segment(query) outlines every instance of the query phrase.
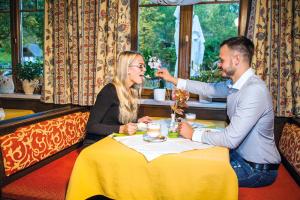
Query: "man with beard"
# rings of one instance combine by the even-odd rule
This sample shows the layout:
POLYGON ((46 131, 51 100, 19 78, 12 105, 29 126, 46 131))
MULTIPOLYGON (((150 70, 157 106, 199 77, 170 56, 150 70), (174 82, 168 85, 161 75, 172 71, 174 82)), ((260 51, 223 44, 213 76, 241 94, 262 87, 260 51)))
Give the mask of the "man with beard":
POLYGON ((264 82, 257 76, 254 73, 250 66, 254 50, 254 46, 251 40, 242 36, 240 37, 234 37, 224 41, 220 46, 219 62, 218 66, 222 72, 222 76, 230 78, 230 81, 218 83, 205 83, 197 81, 179 79, 172 77, 166 69, 159 70, 156 75, 172 83, 181 89, 185 89, 190 92, 209 97, 227 97, 227 114, 230 120, 230 124, 222 131, 217 131, 198 128, 194 130, 189 124, 184 122, 179 125, 179 131, 182 136, 191 140, 218 146, 226 147, 230 149, 230 162, 238 177, 239 186, 244 187, 257 187, 269 185, 273 183, 277 176, 277 170, 281 159, 275 144, 273 128, 274 126, 274 116, 271 96, 264 82))

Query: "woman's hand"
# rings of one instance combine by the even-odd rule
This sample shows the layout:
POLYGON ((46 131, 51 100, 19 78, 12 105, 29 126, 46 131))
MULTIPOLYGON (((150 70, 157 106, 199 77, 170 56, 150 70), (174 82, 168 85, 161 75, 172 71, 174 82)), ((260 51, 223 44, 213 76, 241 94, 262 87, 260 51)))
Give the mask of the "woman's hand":
POLYGON ((193 133, 194 131, 191 125, 186 122, 181 122, 179 125, 178 129, 181 136, 183 136, 183 137, 188 139, 192 139, 193 133))
POLYGON ((146 124, 150 122, 152 122, 152 118, 148 116, 144 116, 144 117, 138 119, 138 122, 141 123, 146 123, 146 124))
POLYGON ((137 124, 133 123, 127 123, 129 124, 121 125, 119 129, 119 133, 122 133, 130 135, 136 134, 135 133, 137 130, 137 124))

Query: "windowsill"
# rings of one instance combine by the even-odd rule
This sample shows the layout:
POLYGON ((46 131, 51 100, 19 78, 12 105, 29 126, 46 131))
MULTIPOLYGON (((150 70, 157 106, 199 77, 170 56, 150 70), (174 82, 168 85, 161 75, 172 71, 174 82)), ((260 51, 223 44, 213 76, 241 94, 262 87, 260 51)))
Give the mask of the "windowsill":
MULTIPOLYGON (((189 107, 196 107, 207 108, 211 108, 226 109, 226 103, 222 102, 215 102, 207 103, 203 103, 196 101, 188 101, 187 103, 189 107)), ((157 101, 153 99, 141 99, 139 103, 139 104, 144 105, 154 105, 165 106, 169 106, 174 104, 174 101, 169 100, 163 101, 157 101)))
POLYGON ((14 93, 12 94, 0 94, 0 98, 9 98, 24 99, 40 99, 41 95, 37 94, 30 95, 26 95, 22 93, 14 93))
MULTIPOLYGON (((188 101, 187 103, 189 107, 211 108, 227 109, 226 108, 226 103, 222 102, 200 103, 202 102, 196 101, 188 101)), ((12 94, 0 94, 0 98, 7 98, 26 99, 40 99, 41 95, 37 94, 30 95, 26 95, 22 93, 14 93, 12 94)), ((140 100, 139 104, 144 105, 154 105, 165 106, 169 106, 174 104, 174 101, 169 100, 163 101, 157 101, 153 99, 140 99, 140 100)))

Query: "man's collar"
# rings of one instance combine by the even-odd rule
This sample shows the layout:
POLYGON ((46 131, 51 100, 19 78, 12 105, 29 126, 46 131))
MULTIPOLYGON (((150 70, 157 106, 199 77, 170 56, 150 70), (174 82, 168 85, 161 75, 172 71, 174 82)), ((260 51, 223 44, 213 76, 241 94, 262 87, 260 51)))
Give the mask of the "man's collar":
POLYGON ((235 89, 240 90, 242 87, 250 77, 254 75, 254 71, 250 68, 248 70, 244 72, 240 78, 232 85, 232 88, 235 89))

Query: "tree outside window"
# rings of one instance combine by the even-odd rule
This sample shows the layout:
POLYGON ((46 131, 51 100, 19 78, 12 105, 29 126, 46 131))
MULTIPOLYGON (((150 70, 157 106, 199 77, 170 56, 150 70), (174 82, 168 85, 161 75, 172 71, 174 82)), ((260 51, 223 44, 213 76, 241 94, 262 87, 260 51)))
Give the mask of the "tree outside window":
POLYGON ((40 62, 43 58, 44 32, 44 0, 4 0, 0 2, 0 71, 11 74, 11 71, 17 84, 16 89, 18 92, 19 88, 18 80, 15 76, 16 74, 15 68, 18 64, 29 61, 34 62, 40 62))
MULTIPOLYGON (((238 36, 238 27, 235 22, 238 20, 239 12, 239 1, 209 1, 201 2, 193 6, 185 6, 185 12, 180 14, 180 7, 172 6, 165 6, 152 4, 149 0, 142 0, 139 5, 138 30, 138 49, 144 56, 146 63, 150 56, 156 56, 162 61, 162 65, 170 71, 172 75, 182 77, 182 74, 186 74, 185 78, 190 78, 197 79, 201 71, 214 70, 219 54, 219 46, 222 41, 230 37, 238 36), (190 30, 185 30, 186 34, 180 34, 180 26, 186 27, 184 23, 190 23, 190 30), (190 52, 180 46, 190 39, 190 52), (199 56, 201 53, 200 45, 202 45, 203 55, 199 62, 199 56), (186 59, 185 66, 181 65, 186 59), (179 52, 183 49, 186 52, 179 52), (179 59, 183 60, 179 64, 179 59), (188 16, 192 16, 188 20, 188 16)), ((154 88, 155 85, 150 86, 146 84, 146 88, 154 88)))

